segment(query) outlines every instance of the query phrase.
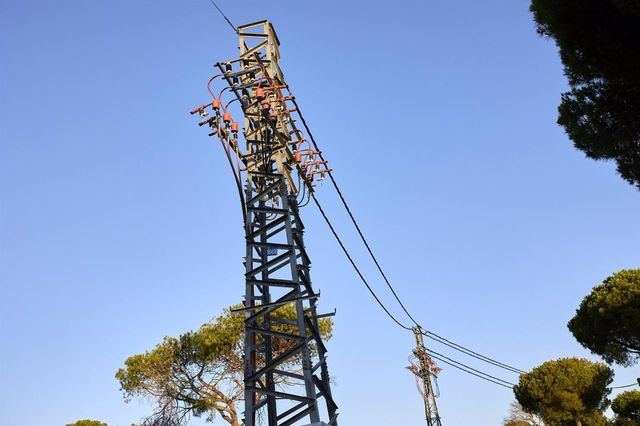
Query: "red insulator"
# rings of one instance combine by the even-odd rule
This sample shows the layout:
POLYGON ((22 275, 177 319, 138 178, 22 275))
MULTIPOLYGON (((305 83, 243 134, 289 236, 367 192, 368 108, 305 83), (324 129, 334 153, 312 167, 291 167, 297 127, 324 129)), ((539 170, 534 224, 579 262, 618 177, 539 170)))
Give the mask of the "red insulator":
POLYGON ((267 100, 263 100, 261 103, 261 106, 263 110, 268 111, 270 108, 270 104, 267 100))
POLYGON ((221 103, 220 99, 213 99, 212 104, 213 109, 218 110, 220 107, 221 103))
POLYGON ((234 121, 231 124, 231 131, 234 132, 238 132, 238 122, 234 121))
POLYGON ((223 120, 226 124, 227 123, 231 122, 231 114, 227 112, 226 111, 223 115, 223 120))
POLYGON ((296 150, 294 152, 294 157, 296 162, 301 162, 302 158, 302 156, 300 152, 296 150))
POLYGON ((261 87, 257 87, 255 90, 255 97, 259 100, 260 100, 264 99, 265 95, 264 96, 264 91, 261 87))

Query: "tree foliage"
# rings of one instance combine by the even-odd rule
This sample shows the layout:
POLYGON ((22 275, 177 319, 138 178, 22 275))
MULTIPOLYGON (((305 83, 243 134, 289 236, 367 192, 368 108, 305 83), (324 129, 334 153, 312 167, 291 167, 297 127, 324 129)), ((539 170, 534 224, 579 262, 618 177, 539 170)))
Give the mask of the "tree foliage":
POLYGON ((67 424, 66 426, 109 426, 105 423, 97 420, 83 419, 84 420, 79 420, 74 422, 74 423, 67 424))
POLYGON ((636 426, 640 425, 637 421, 632 420, 617 416, 616 416, 613 421, 609 422, 606 426, 636 426))
POLYGON ((580 344, 602 357, 609 363, 614 362, 623 365, 632 365, 640 359, 640 268, 639 269, 622 270, 604 280, 602 284, 594 287, 591 293, 583 299, 573 318, 568 322, 568 327, 580 344))
MULTIPOLYGON (((236 405, 244 397, 243 374, 244 370, 243 357, 244 315, 227 309, 224 314, 196 330, 175 337, 167 337, 152 350, 125 359, 125 366, 117 371, 116 375, 127 402, 133 397, 145 397, 153 399, 157 406, 155 413, 147 420, 146 424, 169 425, 184 423, 189 415, 203 416, 210 422, 218 415, 229 424, 235 426, 240 425, 236 405)), ((297 335, 297 327, 288 324, 297 318, 295 305, 289 304, 276 309, 271 315, 283 321, 272 323, 272 330, 297 335)), ((272 346, 276 356, 289 350, 294 343, 287 339, 272 337, 272 346)), ((319 321, 320 334, 325 339, 330 339, 332 331, 332 322, 328 317, 319 321)), ((296 359, 286 364, 280 364, 280 369, 294 369, 296 359)), ((258 369, 265 360, 257 359, 258 369)))
POLYGON ((607 397, 611 390, 607 388, 613 380, 613 371, 604 364, 591 362, 585 359, 573 358, 565 358, 546 362, 527 373, 521 375, 518 384, 513 388, 517 400, 526 411, 539 415, 547 424, 554 425, 574 424, 578 426, 590 426, 599 425, 604 418, 601 413, 608 407, 609 401, 607 397))
POLYGON ((621 424, 626 423, 636 425, 640 425, 640 390, 621 392, 613 401, 612 406, 612 410, 617 416, 616 421, 621 424))
POLYGON ((640 94, 640 10, 640 3, 636 0, 532 0, 530 8, 534 16, 539 34, 555 39, 571 90, 563 94, 559 110, 558 124, 562 125, 576 147, 581 150, 590 158, 598 160, 615 160, 619 174, 630 183, 640 188, 640 94))

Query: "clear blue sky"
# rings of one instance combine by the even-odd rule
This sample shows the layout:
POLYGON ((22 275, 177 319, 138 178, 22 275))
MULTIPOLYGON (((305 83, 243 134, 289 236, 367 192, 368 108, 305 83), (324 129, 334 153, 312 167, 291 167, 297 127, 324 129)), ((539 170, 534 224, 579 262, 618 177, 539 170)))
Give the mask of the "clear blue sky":
MULTIPOLYGON (((283 68, 336 175, 388 273, 423 325, 449 338, 524 369, 561 356, 589 356, 570 335, 565 324, 588 289, 616 270, 640 265, 640 204, 637 191, 616 176, 613 165, 586 160, 555 123, 557 104, 566 85, 555 45, 536 36, 526 0, 458 1, 219 1, 236 24, 270 18, 282 40, 283 68)), ((221 151, 187 113, 207 99, 205 84, 215 62, 235 56, 237 39, 206 0, 68 1, 4 0, 0 3, 0 108, 1 256, 0 425, 59 425, 86 416, 126 426, 152 409, 143 400, 124 404, 113 375, 127 356, 149 349, 164 337, 193 329, 241 299, 243 288, 243 231, 234 186, 221 151)), ((314 209, 303 209, 316 287, 322 291, 321 307, 338 312, 329 362, 343 425, 423 425, 421 406, 411 375, 404 368, 414 341, 382 315, 358 281, 314 209)), ((443 366, 439 404, 445 425, 498 426, 513 397, 511 392, 443 366)), ((371 280, 396 313, 400 313, 370 266, 329 185, 318 193, 371 280)), ((510 380, 518 379, 436 346, 434 348, 510 380)), ((637 369, 616 369, 618 384, 633 382, 637 369)))

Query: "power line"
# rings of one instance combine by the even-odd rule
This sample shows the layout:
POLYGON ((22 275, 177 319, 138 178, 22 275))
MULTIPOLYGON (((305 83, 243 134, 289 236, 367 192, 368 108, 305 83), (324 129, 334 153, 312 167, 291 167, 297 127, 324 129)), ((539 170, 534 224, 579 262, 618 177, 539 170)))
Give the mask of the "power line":
POLYGON ((617 389, 633 387, 638 386, 640 385, 640 381, 639 383, 634 383, 626 385, 613 387, 610 389, 617 389))
POLYGON ((451 362, 459 365, 472 371, 477 373, 488 377, 492 379, 503 383, 511 386, 515 386, 515 384, 510 382, 491 375, 458 361, 432 350, 427 348, 426 350, 430 355, 432 354, 436 356, 441 357, 451 362))
MULTIPOLYGON (((332 224, 313 192, 310 193, 323 218, 330 229, 334 237, 359 277, 378 304, 391 319, 400 327, 407 330, 412 329, 401 323, 386 307, 379 298, 355 263, 332 224)), ((498 385, 511 389, 515 384, 483 372, 432 350, 426 349, 432 357, 467 373, 498 385)), ((422 333, 429 337, 426 333, 422 333)))
POLYGON ((238 29, 237 28, 217 5, 214 0, 209 0, 210 2, 217 10, 231 27, 234 31, 236 33, 238 33, 238 29))
MULTIPOLYGON (((421 325, 415 320, 403 303, 381 267, 380 263, 371 248, 335 179, 329 168, 328 174, 333 185, 341 201, 369 254, 388 287, 396 300, 406 314, 417 327, 423 329, 421 325)), ((522 370, 478 353, 455 343, 427 330, 424 335, 434 340, 441 339, 439 342, 475 358, 501 368, 520 374, 526 372, 522 370)), ((298 114, 305 129, 313 145, 322 161, 326 161, 303 115, 301 109, 292 95, 292 102, 297 110, 298 114)), ((382 305, 378 298, 369 287, 369 290, 378 301, 378 303, 382 305)))
MULTIPOLYGON (((373 252, 359 225, 354 216, 333 175, 330 168, 328 170, 328 174, 333 185, 338 195, 361 239, 381 275, 398 303, 406 314, 416 326, 421 327, 406 308, 388 279, 386 275, 383 271, 379 262, 373 252)), ((323 156, 299 107, 294 96, 292 101, 295 106, 307 133, 322 161, 326 161, 323 156)))
POLYGON ((430 355, 431 357, 435 359, 451 366, 467 373, 487 381, 506 388, 511 389, 511 387, 498 381, 485 377, 481 375, 465 369, 465 368, 459 366, 445 360, 435 355, 430 355))
POLYGON ((392 320, 399 326, 407 330, 411 330, 411 328, 404 325, 399 321, 395 317, 386 307, 378 297, 369 284, 355 263, 330 221, 313 192, 309 192, 324 219, 338 243, 354 269, 373 297, 379 305, 392 320))
POLYGON ((525 371, 501 362, 473 351, 463 346, 449 340, 437 334, 427 330, 423 332, 423 335, 435 341, 445 345, 458 351, 466 354, 472 357, 509 371, 516 373, 521 374, 525 373, 525 371))

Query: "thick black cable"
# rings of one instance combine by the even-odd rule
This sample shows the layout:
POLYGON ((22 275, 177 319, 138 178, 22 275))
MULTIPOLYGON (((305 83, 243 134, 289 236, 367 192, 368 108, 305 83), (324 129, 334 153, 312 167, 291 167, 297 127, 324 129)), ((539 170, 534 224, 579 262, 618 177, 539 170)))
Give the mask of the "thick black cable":
POLYGON ((488 377, 492 379, 503 383, 511 386, 515 386, 515 384, 505 380, 499 378, 474 368, 456 360, 455 360, 437 352, 427 348, 424 349, 431 355, 434 355, 445 359, 477 373, 488 377))
POLYGON ((632 383, 632 384, 620 386, 613 387, 610 389, 616 389, 627 388, 632 387, 639 386, 639 383, 632 383))
MULTIPOLYGON (((351 210, 330 169, 329 168, 328 174, 333 185, 341 201, 370 256, 394 297, 406 314, 417 327, 423 329, 417 321, 413 317, 403 303, 381 267, 380 263, 371 248, 351 210)), ((447 342, 448 343, 440 342, 468 355, 474 357, 491 364, 519 374, 524 373, 524 371, 500 362, 480 354, 448 340, 429 331, 425 331, 432 335, 447 342)), ((292 95, 292 102, 297 110, 298 114, 305 129, 313 145, 322 161, 326 161, 303 115, 301 109, 292 95)), ((428 337, 435 339, 427 334, 424 334, 428 337)))
POLYGON ((231 27, 234 31, 236 33, 238 33, 239 32, 236 26, 235 26, 218 6, 215 2, 214 0, 209 0, 211 3, 218 11, 223 17, 226 21, 231 27))
POLYGON ((390 318, 398 325, 404 329, 411 330, 411 328, 404 325, 395 318, 378 297, 369 284, 355 263, 336 231, 313 192, 310 192, 310 194, 337 242, 361 280, 365 285, 370 293, 379 305, 390 318))
POLYGON ((472 375, 487 381, 506 388, 511 389, 513 389, 511 387, 502 383, 483 376, 467 370, 459 366, 449 362, 434 355, 430 355, 433 356, 431 357, 438 360, 453 367, 472 375))
POLYGON ((488 357, 471 350, 463 346, 449 340, 437 334, 427 330, 424 330, 422 334, 426 337, 465 354, 472 357, 493 365, 515 373, 521 374, 526 373, 525 371, 500 362, 488 357))
MULTIPOLYGON (((382 302, 371 287, 361 272, 340 238, 328 217, 313 192, 310 193, 323 218, 327 224, 336 240, 354 269, 373 297, 379 305, 392 320, 398 325, 404 329, 411 330, 411 328, 404 325, 397 320, 390 312, 382 302)), ((430 349, 426 349, 428 353, 437 359, 445 363, 475 376, 510 389, 515 384, 483 372, 430 349)), ((430 338, 425 332, 422 333, 430 338)))
MULTIPOLYGON (((327 169, 328 174, 333 185, 362 241, 381 275, 395 298, 403 310, 406 314, 416 326, 421 327, 415 319, 414 319, 406 308, 388 279, 364 235, 350 208, 337 183, 330 169, 327 169)), ((318 154, 322 161, 326 161, 323 156, 300 109, 300 108, 293 96, 292 102, 297 110, 303 125, 318 154)))

